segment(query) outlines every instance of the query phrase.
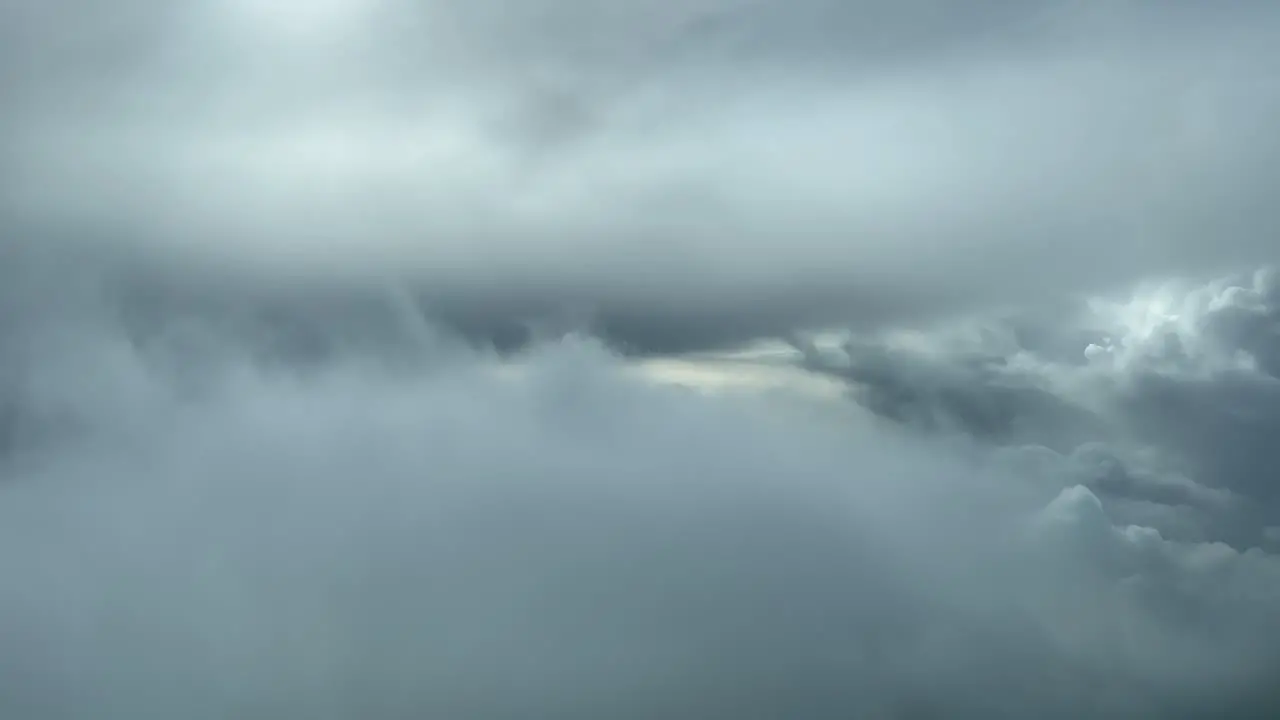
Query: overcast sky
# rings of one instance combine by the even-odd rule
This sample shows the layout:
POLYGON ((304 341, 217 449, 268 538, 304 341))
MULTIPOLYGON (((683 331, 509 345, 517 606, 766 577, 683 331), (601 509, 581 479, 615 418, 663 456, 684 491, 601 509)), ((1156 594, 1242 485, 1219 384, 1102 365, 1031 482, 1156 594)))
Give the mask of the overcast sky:
POLYGON ((835 0, 449 0, 0 0, 0 575, 14 592, 0 593, 0 714, 7 718, 758 717, 1278 717, 1280 617, 1280 275, 1280 207, 1271 196, 1280 183, 1280 6, 1267 2, 835 0))
POLYGON ((1280 13, 1270 3, 1064 2, 868 2, 725 0, 640 3, 534 0, 520 4, 384 0, 127 2, 107 8, 84 2, 4 4, 5 212, 45 235, 111 235, 171 253, 218 256, 241 263, 403 272, 481 329, 520 315, 587 311, 633 345, 665 349, 739 340, 794 324, 869 323, 987 303, 1020 303, 1048 292, 1108 289, 1138 276, 1273 261, 1276 212, 1269 196, 1280 154, 1274 134, 1280 103, 1273 29, 1280 13))

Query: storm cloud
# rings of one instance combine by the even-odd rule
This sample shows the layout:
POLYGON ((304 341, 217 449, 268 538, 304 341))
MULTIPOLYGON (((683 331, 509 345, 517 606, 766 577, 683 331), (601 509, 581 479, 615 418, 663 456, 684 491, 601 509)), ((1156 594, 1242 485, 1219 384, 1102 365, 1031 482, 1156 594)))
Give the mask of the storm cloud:
POLYGON ((1275 271, 1269 269, 1202 282, 1172 281, 1139 289, 1124 300, 1098 298, 1048 322, 1039 317, 1040 336, 1030 339, 1022 330, 1029 320, 1016 317, 973 317, 962 323, 852 337, 837 347, 819 347, 811 341, 796 340, 803 367, 847 382, 851 398, 879 416, 933 435, 961 435, 1030 463, 1058 462, 1101 494, 1113 496, 1118 504, 1135 500, 1148 523, 1153 513, 1175 511, 1167 519, 1180 527, 1191 513, 1213 527, 1210 533, 1246 547, 1274 543, 1270 528, 1280 522, 1280 506, 1273 474, 1280 388, 1277 360, 1280 317, 1275 271), (1074 345, 1075 353, 1057 352, 1074 345))
MULTIPOLYGON (((881 424, 853 407, 748 395, 707 395, 654 384, 625 372, 629 362, 589 340, 568 338, 513 359, 477 352, 405 314, 392 295, 367 309, 399 332, 400 344, 349 335, 307 364, 278 349, 276 336, 230 331, 222 316, 161 309, 145 321, 129 315, 107 283, 62 288, 58 321, 29 328, 21 345, 28 361, 6 357, 13 416, 57 421, 9 446, 2 491, 0 628, 6 638, 0 696, 7 716, 403 717, 435 712, 473 717, 647 717, 1048 716, 1264 716, 1279 659, 1271 642, 1280 587, 1280 560, 1255 549, 1168 539, 1151 527, 1114 525, 1094 491, 1055 469, 1023 467, 881 424)), ((326 312, 340 337, 343 316, 326 312)))
POLYGON ((1270 718, 1280 714, 1280 504, 1273 437, 1280 431, 1280 293, 1277 230, 1280 11, 1271 4, 743 0, 669 2, 313 0, 0 3, 0 539, 0 714, 12 719, 182 717, 1270 718))

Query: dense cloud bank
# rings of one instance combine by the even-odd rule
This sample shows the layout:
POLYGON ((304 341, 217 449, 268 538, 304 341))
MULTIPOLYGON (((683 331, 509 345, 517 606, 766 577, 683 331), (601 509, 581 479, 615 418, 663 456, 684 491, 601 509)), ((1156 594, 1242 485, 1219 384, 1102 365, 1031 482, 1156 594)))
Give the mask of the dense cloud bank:
POLYGON ((933 433, 958 433, 1002 450, 1012 463, 1061 466, 1108 500, 1114 512, 1185 538, 1225 540, 1241 548, 1256 546, 1278 549, 1275 527, 1280 525, 1280 491, 1273 470, 1279 460, 1275 438, 1280 436, 1280 284, 1274 271, 1267 269, 1206 282, 1172 281, 1144 287, 1124 301, 1099 300, 1036 317, 979 318, 929 329, 854 336, 838 350, 798 341, 808 367, 849 381, 854 399, 880 416, 933 433))
MULTIPOLYGON (((600 343, 570 336, 504 359, 437 332, 390 290, 270 324, 276 306, 243 287, 210 282, 138 311, 137 278, 50 262, 30 264, 4 285, 4 478, 0 488, 0 635, 0 711, 7 717, 530 717, 1271 717, 1280 656, 1272 640, 1280 630, 1280 559, 1259 550, 1175 537, 1145 524, 1116 524, 1110 498, 1156 493, 1164 485, 1096 486, 1053 463, 1007 463, 978 446, 884 425, 863 412, 755 395, 706 395, 638 380, 600 343), (290 329, 328 342, 301 352, 288 341, 290 329)), ((1228 307, 1257 308, 1263 296, 1226 290, 1204 297, 1223 338, 1250 324, 1228 307)), ((1171 358, 1114 337, 1109 363, 1136 370, 1171 358)), ((1117 391, 1106 397, 1139 413, 1141 395, 1117 391)))
POLYGON ((591 312, 602 334, 638 353, 721 347, 802 327, 849 323, 869 326, 1124 284, 1135 278, 1280 261, 1274 241, 1280 114, 1280 54, 1273 41, 1280 13, 1274 3, 1003 1, 835 0, 526 0, 517 7, 488 0, 120 1, 107 11, 87 0, 9 2, 0 12, 0 212, 45 238, 112 238, 190 258, 303 273, 410 271, 461 328, 518 345, 512 324, 572 312, 591 312))
POLYGON ((0 718, 875 718, 1280 717, 1280 490, 1274 475, 1280 418, 1280 287, 1274 273, 1226 274, 1280 262, 1274 189, 1280 184, 1280 8, 1274 2, 845 0, 121 0, 0 3, 0 688, 0 718), (703 376, 773 372, 770 392, 689 392, 654 377, 696 367, 703 376), (782 338, 793 345, 769 356, 751 343, 782 338), (832 327, 850 331, 843 349, 822 339, 832 327), (837 386, 854 402, 809 392, 837 386))

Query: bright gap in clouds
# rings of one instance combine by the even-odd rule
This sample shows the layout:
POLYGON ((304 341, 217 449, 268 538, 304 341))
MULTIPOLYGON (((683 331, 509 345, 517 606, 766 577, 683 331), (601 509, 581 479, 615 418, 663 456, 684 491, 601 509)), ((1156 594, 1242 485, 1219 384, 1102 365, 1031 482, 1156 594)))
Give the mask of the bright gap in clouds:
MULTIPOLYGON (((734 351, 696 354, 683 357, 640 359, 634 361, 635 369, 640 376, 653 381, 712 392, 727 391, 780 391, 820 400, 840 399, 845 388, 839 381, 804 371, 796 365, 802 355, 793 347, 781 341, 757 342, 734 351)), ((821 338, 829 346, 840 346, 830 338, 821 338)))

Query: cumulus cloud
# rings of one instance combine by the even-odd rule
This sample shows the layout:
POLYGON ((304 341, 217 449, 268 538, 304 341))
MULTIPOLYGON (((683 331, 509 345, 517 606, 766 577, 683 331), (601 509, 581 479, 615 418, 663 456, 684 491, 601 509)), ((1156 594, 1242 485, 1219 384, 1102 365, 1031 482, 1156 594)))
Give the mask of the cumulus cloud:
POLYGON ((797 341, 806 367, 847 381, 855 400, 880 416, 930 432, 957 433, 1001 449, 1002 455, 1020 466, 1060 466, 1065 474, 1113 500, 1117 511, 1140 514, 1148 522, 1164 508, 1170 528, 1227 539, 1240 546, 1274 546, 1273 526, 1280 513, 1273 476, 1280 384, 1277 361, 1280 321, 1275 271, 1263 270, 1204 282, 1168 281, 1142 288, 1127 300, 1095 299, 1049 322, 1033 317, 1040 337, 1025 336, 1026 318, 976 318, 965 324, 913 331, 854 336, 840 348, 819 348, 811 341, 797 341), (1192 515, 1209 525, 1192 532, 1185 522, 1192 515))

